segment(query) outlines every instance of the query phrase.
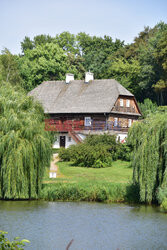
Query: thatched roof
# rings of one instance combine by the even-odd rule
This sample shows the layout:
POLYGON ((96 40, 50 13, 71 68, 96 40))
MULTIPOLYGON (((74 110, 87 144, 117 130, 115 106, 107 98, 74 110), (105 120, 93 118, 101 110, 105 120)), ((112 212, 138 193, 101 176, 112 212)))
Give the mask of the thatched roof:
POLYGON ((111 79, 107 79, 105 80, 95 80, 88 82, 90 83, 85 83, 84 80, 74 80, 67 84, 63 81, 50 81, 44 82, 30 92, 29 91, 29 95, 32 96, 40 102, 44 108, 44 112, 49 114, 54 113, 110 113, 119 95, 133 97, 133 94, 126 89, 115 80, 111 79))

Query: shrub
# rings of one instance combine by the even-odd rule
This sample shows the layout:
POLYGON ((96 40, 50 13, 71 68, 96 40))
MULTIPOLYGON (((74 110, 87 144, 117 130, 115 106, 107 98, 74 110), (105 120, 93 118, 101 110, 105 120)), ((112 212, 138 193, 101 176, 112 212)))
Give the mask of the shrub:
POLYGON ((68 147, 68 149, 66 149, 62 147, 62 148, 59 149, 59 155, 60 159, 62 159, 64 161, 70 161, 71 157, 70 155, 70 151, 68 147))
POLYGON ((116 137, 113 135, 103 134, 105 135, 91 135, 87 136, 84 142, 85 143, 89 145, 94 146, 98 144, 102 145, 106 145, 112 147, 113 149, 116 148, 117 144, 116 141, 116 137))
POLYGON ((61 148, 59 152, 59 157, 64 161, 72 161, 75 165, 83 167, 92 167, 96 168, 109 167, 112 165, 112 161, 115 160, 120 159, 125 160, 129 160, 130 156, 130 149, 127 145, 116 142, 116 140, 115 136, 111 136, 106 134, 102 135, 92 135, 88 136, 82 144, 75 145, 71 146, 67 149, 61 148))
POLYGON ((72 156, 72 161, 73 161, 75 165, 83 167, 92 167, 96 168, 103 167, 107 167, 111 166, 112 160, 111 154, 107 151, 107 148, 108 147, 99 145, 93 146, 88 145, 84 143, 83 144, 77 145, 75 148, 75 152, 72 156))
POLYGON ((120 143, 118 148, 117 151, 117 158, 121 160, 128 161, 130 161, 131 155, 131 147, 126 143, 122 144, 120 143))

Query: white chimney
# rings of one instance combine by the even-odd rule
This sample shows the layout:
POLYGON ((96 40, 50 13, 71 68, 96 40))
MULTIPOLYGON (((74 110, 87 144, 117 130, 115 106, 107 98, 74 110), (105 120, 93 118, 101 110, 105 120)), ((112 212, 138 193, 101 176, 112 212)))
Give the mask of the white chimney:
POLYGON ((74 80, 74 74, 67 73, 66 76, 66 82, 68 85, 69 82, 74 80))
POLYGON ((86 72, 85 75, 85 83, 89 83, 89 81, 94 80, 94 74, 90 72, 86 72))

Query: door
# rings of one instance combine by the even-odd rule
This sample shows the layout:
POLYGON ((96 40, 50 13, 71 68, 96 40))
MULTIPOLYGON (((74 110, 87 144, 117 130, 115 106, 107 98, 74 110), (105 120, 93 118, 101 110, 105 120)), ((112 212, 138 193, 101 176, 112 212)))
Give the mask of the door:
POLYGON ((60 136, 60 147, 65 147, 65 136, 60 136))

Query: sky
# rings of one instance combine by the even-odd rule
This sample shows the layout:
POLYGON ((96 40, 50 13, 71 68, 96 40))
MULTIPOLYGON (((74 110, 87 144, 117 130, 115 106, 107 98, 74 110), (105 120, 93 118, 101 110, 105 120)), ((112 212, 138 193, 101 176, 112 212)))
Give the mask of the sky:
POLYGON ((132 43, 134 38, 143 30, 145 26, 153 27, 160 21, 167 23, 167 0, 0 0, 0 50, 6 47, 14 54, 21 53, 21 46, 20 44, 26 35, 32 39, 35 35, 44 34, 54 36, 64 31, 68 31, 71 33, 76 34, 80 32, 85 32, 90 35, 102 36, 106 35, 111 36, 114 40, 117 38, 126 42, 124 43, 132 43))

